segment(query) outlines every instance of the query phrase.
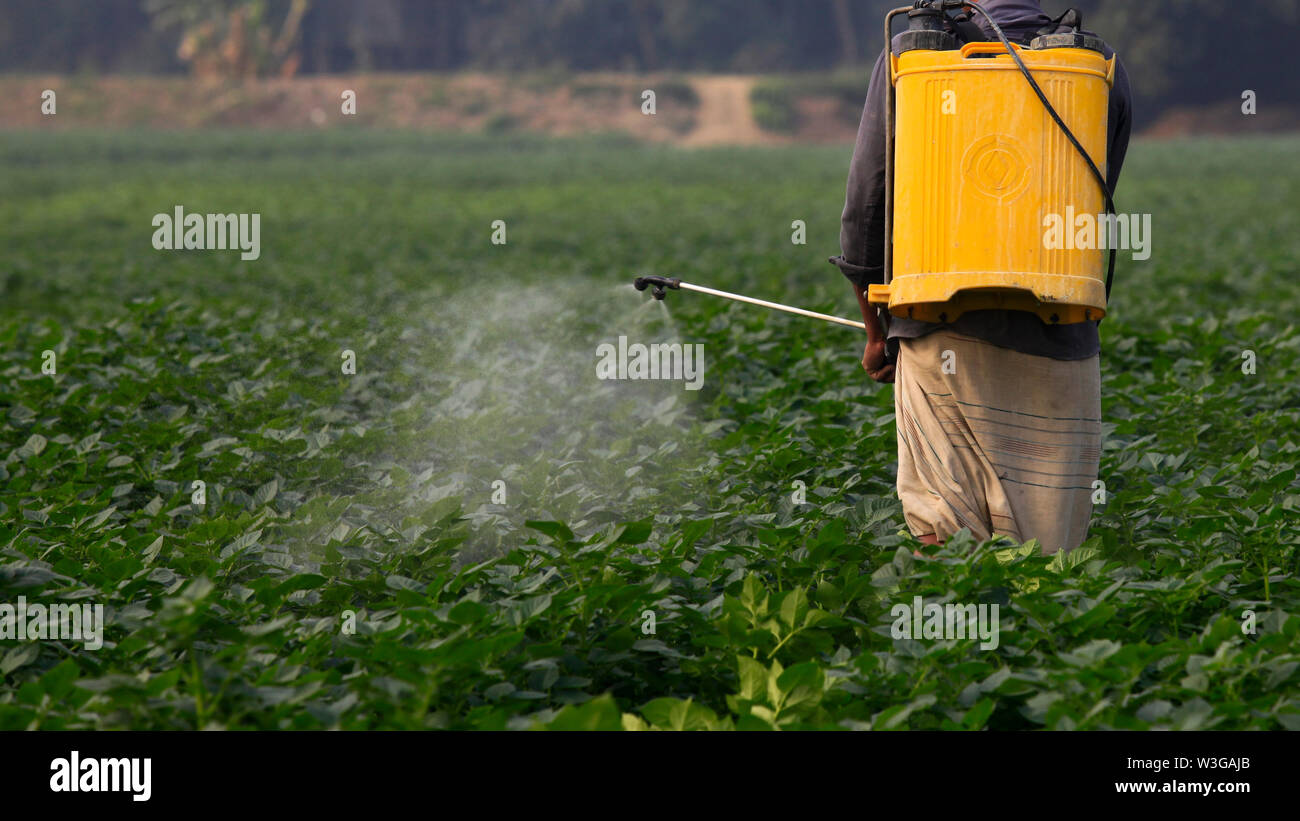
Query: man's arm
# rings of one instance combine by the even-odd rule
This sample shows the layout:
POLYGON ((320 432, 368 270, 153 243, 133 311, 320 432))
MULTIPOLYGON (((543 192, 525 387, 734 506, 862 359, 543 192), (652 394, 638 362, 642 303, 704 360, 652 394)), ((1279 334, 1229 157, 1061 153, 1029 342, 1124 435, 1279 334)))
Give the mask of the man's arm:
POLYGON ((868 336, 861 365, 876 382, 888 383, 894 381, 894 365, 888 361, 884 326, 877 308, 868 302, 865 293, 868 285, 883 282, 885 195, 886 108, 887 52, 882 52, 872 72, 849 173, 840 234, 841 255, 831 259, 850 282, 859 305, 868 336))
POLYGON ((859 290, 865 290, 869 284, 883 282, 885 191, 885 132, 886 104, 885 85, 888 81, 886 55, 883 50, 873 69, 846 186, 845 206, 842 214, 840 238, 841 255, 831 260, 859 290))
POLYGON ((879 316, 879 310, 869 303, 864 290, 853 284, 852 286, 860 307, 863 319, 867 329, 868 341, 863 353, 862 366, 873 380, 882 383, 894 383, 895 364, 889 360, 886 354, 886 345, 885 330, 879 316))

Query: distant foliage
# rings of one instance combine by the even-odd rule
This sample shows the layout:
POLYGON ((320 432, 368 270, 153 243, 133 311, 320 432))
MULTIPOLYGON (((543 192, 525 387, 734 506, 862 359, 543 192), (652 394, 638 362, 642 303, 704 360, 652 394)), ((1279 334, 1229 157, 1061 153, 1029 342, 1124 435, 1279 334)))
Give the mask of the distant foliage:
MULTIPOLYGON (((187 70, 206 75, 236 76, 363 71, 491 70, 524 72, 565 70, 781 73, 868 67, 883 47, 882 18, 898 0, 630 0, 555 0, 541 3, 500 0, 150 0, 0 0, 0 70, 42 71, 109 70, 148 72, 187 70)), ((1071 4, 1083 10, 1086 25, 1116 46, 1132 73, 1142 123, 1168 105, 1209 103, 1238 98, 1243 88, 1257 90, 1263 107, 1300 100, 1300 73, 1277 70, 1280 55, 1289 54, 1300 16, 1295 0, 1260 0, 1234 4, 1211 0, 1043 0, 1044 11, 1055 16, 1071 4)), ((783 116, 769 109, 763 118, 783 116)))
POLYGON ((763 129, 779 133, 789 133, 798 130, 800 119, 797 104, 800 99, 813 97, 830 98, 837 103, 837 118, 854 127, 859 122, 868 88, 868 75, 863 71, 841 70, 837 72, 803 74, 760 79, 754 86, 750 95, 753 117, 763 129))
POLYGON ((240 78, 273 74, 290 77, 297 71, 301 58, 298 48, 301 23, 311 0, 290 0, 278 3, 268 3, 263 0, 146 0, 145 5, 157 27, 179 33, 178 58, 187 63, 198 76, 240 78))

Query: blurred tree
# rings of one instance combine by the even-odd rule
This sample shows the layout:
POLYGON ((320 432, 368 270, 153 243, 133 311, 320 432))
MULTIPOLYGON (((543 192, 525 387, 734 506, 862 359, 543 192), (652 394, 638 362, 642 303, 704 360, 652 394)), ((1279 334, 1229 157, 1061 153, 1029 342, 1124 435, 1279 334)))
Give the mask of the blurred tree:
POLYGON ((652 70, 658 67, 656 40, 656 24, 652 0, 632 0, 631 7, 633 15, 635 34, 641 58, 640 62, 642 68, 652 70))
POLYGON ((402 47, 403 37, 401 13, 398 0, 370 0, 366 3, 355 6, 348 30, 349 43, 356 58, 357 68, 362 70, 389 69, 400 67, 402 60, 402 47))
POLYGON ((299 38, 301 24, 309 6, 309 0, 288 0, 284 3, 265 0, 146 0, 145 8, 150 14, 156 27, 166 30, 178 30, 181 38, 177 50, 178 57, 190 65, 196 76, 239 77, 264 76, 270 74, 290 76, 296 73, 300 63, 299 38), (273 19, 281 20, 277 32, 273 19))
POLYGON ((841 46, 841 62, 845 65, 854 65, 858 63, 857 34, 850 9, 848 0, 832 0, 835 23, 835 27, 839 35, 841 46))
POLYGON ((1295 0, 1253 0, 1249 3, 1228 4, 1220 0, 1171 0, 1135 3, 1130 0, 1075 0, 1058 4, 1044 0, 1044 5, 1077 6, 1084 14, 1085 27, 1102 35, 1117 50, 1128 69, 1138 103, 1139 123, 1170 105, 1202 103, 1237 98, 1247 87, 1274 100, 1297 100, 1297 72, 1280 70, 1300 19, 1300 4, 1295 0))
POLYGON ((0 70, 75 72, 133 71, 142 73, 179 70, 180 66, 173 55, 174 47, 162 33, 151 30, 148 17, 140 7, 140 0, 98 0, 94 4, 80 0, 0 0, 0 70))

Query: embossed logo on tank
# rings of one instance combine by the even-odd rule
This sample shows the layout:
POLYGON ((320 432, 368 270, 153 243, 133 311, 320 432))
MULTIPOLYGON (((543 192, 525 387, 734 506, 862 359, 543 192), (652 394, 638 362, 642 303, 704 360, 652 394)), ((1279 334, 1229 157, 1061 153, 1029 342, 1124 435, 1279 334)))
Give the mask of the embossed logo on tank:
POLYGON ((966 180, 981 193, 996 200, 1003 201, 1017 196, 1025 190, 1030 178, 1030 165, 1027 154, 1015 138, 1004 135, 990 135, 974 143, 968 148, 962 161, 962 167, 966 180))

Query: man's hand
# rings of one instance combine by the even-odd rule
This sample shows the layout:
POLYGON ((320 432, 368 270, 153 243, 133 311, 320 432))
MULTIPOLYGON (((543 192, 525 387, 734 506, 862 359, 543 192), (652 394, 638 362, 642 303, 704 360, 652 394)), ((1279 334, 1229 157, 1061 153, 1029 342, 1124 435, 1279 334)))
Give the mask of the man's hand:
POLYGON ((886 339, 878 338, 867 343, 865 347, 862 362, 862 366, 873 380, 879 383, 893 383, 895 379, 895 365, 891 363, 886 363, 886 339))
POLYGON ((886 346, 887 342, 877 308, 867 301, 866 293, 854 286, 854 291, 858 301, 867 331, 868 339, 862 359, 862 366, 875 382, 882 383, 893 383, 895 379, 895 365, 886 361, 886 346))

